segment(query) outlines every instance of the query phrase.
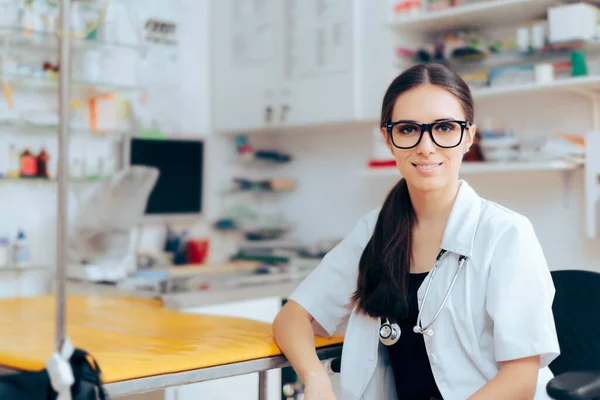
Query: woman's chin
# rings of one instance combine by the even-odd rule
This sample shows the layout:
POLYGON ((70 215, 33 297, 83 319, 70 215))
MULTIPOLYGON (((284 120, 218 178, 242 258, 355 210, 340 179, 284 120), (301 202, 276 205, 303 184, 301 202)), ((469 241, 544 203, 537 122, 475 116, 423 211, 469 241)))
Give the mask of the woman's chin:
POLYGON ((448 185, 448 178, 442 175, 418 176, 420 175, 411 174, 411 176, 405 176, 407 181, 408 185, 414 189, 421 191, 432 191, 440 189, 448 185))

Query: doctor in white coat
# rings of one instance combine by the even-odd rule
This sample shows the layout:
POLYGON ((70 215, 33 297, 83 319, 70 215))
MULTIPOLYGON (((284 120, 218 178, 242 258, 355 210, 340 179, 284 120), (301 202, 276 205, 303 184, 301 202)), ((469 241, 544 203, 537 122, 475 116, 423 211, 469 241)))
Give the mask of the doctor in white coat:
POLYGON ((527 218, 481 197, 464 181, 459 179, 459 168, 475 134, 473 102, 469 88, 459 76, 441 64, 415 65, 399 75, 390 85, 383 99, 381 129, 403 178, 390 192, 381 207, 364 215, 341 243, 328 253, 316 270, 299 285, 274 321, 273 331, 276 342, 304 383, 306 400, 335 399, 330 381, 315 352, 313 334, 330 335, 347 320, 342 356, 341 375, 341 400, 434 399, 548 399, 545 388, 552 375, 547 365, 560 354, 552 310, 554 288, 543 252, 531 224, 527 218))

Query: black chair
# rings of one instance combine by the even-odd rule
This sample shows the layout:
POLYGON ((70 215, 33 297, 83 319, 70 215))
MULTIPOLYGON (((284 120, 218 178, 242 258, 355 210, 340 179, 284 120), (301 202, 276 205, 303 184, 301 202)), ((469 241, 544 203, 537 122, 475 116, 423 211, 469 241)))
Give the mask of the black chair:
MULTIPOLYGON (((600 400, 600 274, 595 272, 576 270, 561 270, 551 272, 556 291, 553 307, 553 312, 561 351, 561 355, 550 364, 549 368, 555 376, 547 385, 547 394, 555 400, 600 400)), ((340 373, 341 359, 337 358, 330 363, 329 368, 336 373, 340 373)))
POLYGON ((553 310, 558 337, 561 351, 561 355, 548 366, 555 376, 547 386, 547 392, 552 399, 563 400, 587 400, 600 399, 600 274, 595 272, 576 270, 562 270, 551 272, 556 291, 553 310))

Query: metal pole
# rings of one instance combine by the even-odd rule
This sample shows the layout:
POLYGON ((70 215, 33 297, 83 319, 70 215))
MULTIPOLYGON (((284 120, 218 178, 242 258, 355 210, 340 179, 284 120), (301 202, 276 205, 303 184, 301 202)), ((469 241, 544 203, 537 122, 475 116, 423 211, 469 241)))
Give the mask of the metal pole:
POLYGON ((68 167, 70 134, 69 130, 70 126, 70 40, 69 36, 70 26, 70 6, 71 0, 60 0, 59 17, 59 84, 58 100, 59 120, 58 128, 57 203, 56 266, 56 330, 55 349, 60 352, 66 337, 66 286, 67 240, 68 184, 69 174, 68 167))
POLYGON ((259 387, 258 400, 266 400, 267 398, 267 371, 259 371, 259 384, 258 382, 259 387))

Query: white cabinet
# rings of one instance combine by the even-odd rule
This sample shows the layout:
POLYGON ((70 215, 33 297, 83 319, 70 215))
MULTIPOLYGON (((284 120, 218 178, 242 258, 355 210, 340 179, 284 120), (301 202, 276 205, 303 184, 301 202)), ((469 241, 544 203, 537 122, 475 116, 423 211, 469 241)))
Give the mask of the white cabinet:
POLYGON ((178 38, 180 42, 179 62, 182 66, 180 89, 184 100, 179 106, 181 118, 181 126, 180 131, 187 136, 207 136, 211 131, 211 111, 210 82, 210 45, 211 41, 210 30, 210 8, 213 3, 209 0, 192 0, 186 9, 189 15, 181 16, 181 26, 178 38))
POLYGON ((316 1, 296 0, 284 0, 284 42, 282 58, 283 76, 281 89, 283 108, 288 112, 281 124, 296 125, 351 120, 354 114, 354 93, 353 36, 355 31, 353 0, 316 1))
POLYGON ((213 85, 212 89, 214 126, 218 130, 237 130, 262 128, 273 124, 280 112, 281 45, 282 19, 282 2, 278 0, 251 1, 245 0, 218 0, 212 2, 212 69, 213 85))
POLYGON ((384 1, 346 0, 265 0, 258 2, 242 0, 218 0, 213 7, 213 100, 215 129, 219 132, 232 132, 362 120, 378 120, 382 96, 387 85, 393 77, 393 49, 390 31, 385 26, 387 6, 384 1))

